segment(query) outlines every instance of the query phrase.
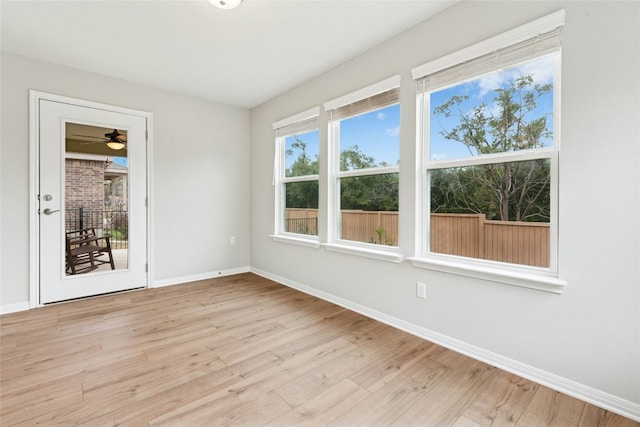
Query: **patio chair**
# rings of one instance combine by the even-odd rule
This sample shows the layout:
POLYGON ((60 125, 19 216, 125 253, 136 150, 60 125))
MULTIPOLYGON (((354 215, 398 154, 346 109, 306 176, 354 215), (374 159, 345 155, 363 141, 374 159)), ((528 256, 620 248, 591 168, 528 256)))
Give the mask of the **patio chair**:
POLYGON ((68 231, 66 233, 66 271, 72 275, 84 273, 95 270, 100 264, 110 264, 112 270, 115 269, 109 236, 98 236, 94 228, 85 228, 87 229, 68 231), (107 255, 106 259, 100 257, 107 255))

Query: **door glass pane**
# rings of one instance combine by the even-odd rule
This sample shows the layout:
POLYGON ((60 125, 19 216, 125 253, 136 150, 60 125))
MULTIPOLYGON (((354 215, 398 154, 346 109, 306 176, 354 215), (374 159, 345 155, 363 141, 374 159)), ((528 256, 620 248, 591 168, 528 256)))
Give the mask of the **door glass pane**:
POLYGON ((93 126, 75 123, 66 123, 64 176, 65 182, 64 207, 65 250, 66 275, 72 275, 115 270, 128 268, 128 235, 129 231, 128 204, 129 182, 128 177, 127 130, 93 126))

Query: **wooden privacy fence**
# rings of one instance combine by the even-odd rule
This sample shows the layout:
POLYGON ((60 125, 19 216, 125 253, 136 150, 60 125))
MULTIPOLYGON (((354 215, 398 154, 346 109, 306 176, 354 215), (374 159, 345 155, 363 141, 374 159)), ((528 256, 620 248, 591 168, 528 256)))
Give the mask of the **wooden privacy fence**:
MULTIPOLYGON (((357 210, 343 210, 341 213, 341 238, 347 240, 390 245, 397 245, 398 239, 398 212, 392 212, 368 211, 357 210)), ((285 216, 285 231, 302 234, 317 235, 317 227, 318 209, 292 208, 287 208, 285 216)))
POLYGON ((349 210, 341 210, 341 238, 345 240, 349 240, 380 244, 384 245, 397 246, 398 242, 398 212, 372 211, 349 210))
POLYGON ((549 223, 541 223, 486 220, 484 214, 431 214, 431 221, 430 248, 432 252, 541 267, 549 267, 550 253, 550 230, 549 223))
MULTIPOLYGON (((430 252, 541 267, 549 267, 550 253, 550 232, 549 223, 540 223, 486 220, 483 214, 435 214, 431 215, 430 228, 430 252)), ((398 242, 398 212, 376 212, 353 210, 343 210, 341 214, 341 239, 395 246, 398 242)), ((317 223, 318 213, 317 209, 307 209, 287 208, 286 213, 286 231, 305 234, 317 235, 317 223)))
POLYGON ((292 208, 287 208, 285 215, 285 231, 294 233, 312 235, 317 235, 318 233, 317 223, 318 217, 318 209, 292 208))

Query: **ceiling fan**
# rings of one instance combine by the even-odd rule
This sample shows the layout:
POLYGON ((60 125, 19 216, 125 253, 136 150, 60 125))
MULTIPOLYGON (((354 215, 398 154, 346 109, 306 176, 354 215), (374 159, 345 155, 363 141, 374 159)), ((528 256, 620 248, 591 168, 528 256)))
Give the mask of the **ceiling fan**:
POLYGON ((112 149, 117 150, 124 148, 127 141, 126 135, 119 133, 115 128, 112 133, 105 133, 105 137, 109 137, 109 141, 107 142, 107 146, 112 149))
POLYGON ((117 129, 114 129, 112 132, 104 134, 104 138, 91 135, 73 135, 79 137, 101 139, 101 142, 105 142, 108 147, 114 150, 118 150, 122 149, 126 146, 127 138, 126 134, 119 133, 117 129))

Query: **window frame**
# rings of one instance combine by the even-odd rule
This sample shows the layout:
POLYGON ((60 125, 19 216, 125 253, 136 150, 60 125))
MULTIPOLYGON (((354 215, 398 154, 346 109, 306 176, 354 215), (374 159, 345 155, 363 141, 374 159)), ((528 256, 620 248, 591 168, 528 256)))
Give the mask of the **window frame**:
MULTIPOLYGON (((560 148, 560 65, 561 48, 559 46, 554 64, 553 107, 553 145, 549 147, 445 160, 430 160, 429 122, 430 118, 430 94, 455 85, 481 77, 484 73, 470 74, 451 83, 425 89, 419 88, 416 100, 416 145, 417 149, 416 200, 416 238, 414 256, 408 258, 414 267, 422 268, 555 293, 562 293, 567 283, 560 279, 558 265, 558 209, 559 197, 558 188, 560 148), (545 268, 430 252, 430 190, 429 173, 433 170, 464 166, 492 164, 540 159, 550 159, 550 266, 545 268)), ((484 41, 412 69, 412 77, 417 81, 433 73, 459 65, 500 49, 506 48, 563 26, 565 18, 564 9, 484 41)), ((536 57, 523 58, 521 62, 527 62, 536 57)), ((500 71, 503 67, 496 67, 492 71, 500 71)))
MULTIPOLYGON (((312 247, 320 247, 319 229, 317 235, 310 235, 285 231, 286 195, 286 184, 300 182, 310 182, 317 181, 319 186, 320 174, 286 177, 286 138, 293 135, 311 132, 315 130, 319 131, 319 107, 314 107, 302 112, 273 123, 273 129, 275 133, 275 145, 273 179, 275 201, 274 234, 270 236, 276 241, 291 243, 312 247), (315 120, 314 126, 304 126, 304 121, 315 120)), ((317 213, 320 217, 320 209, 317 213)))
POLYGON ((328 129, 329 164, 328 183, 328 226, 327 241, 322 245, 328 250, 385 261, 400 263, 403 259, 399 252, 399 246, 389 246, 342 239, 341 233, 340 180, 344 178, 379 175, 395 173, 399 175, 399 165, 340 171, 340 129, 341 121, 394 105, 400 105, 399 93, 394 102, 376 106, 361 112, 336 119, 332 118, 332 112, 340 108, 392 90, 399 90, 401 81, 400 75, 396 75, 325 103, 324 108, 328 115, 327 125, 328 129))

